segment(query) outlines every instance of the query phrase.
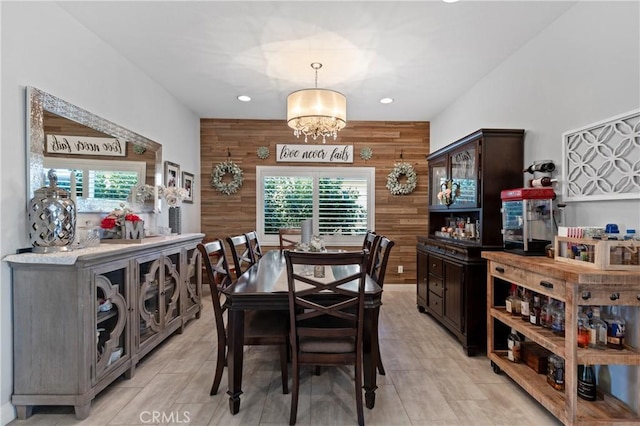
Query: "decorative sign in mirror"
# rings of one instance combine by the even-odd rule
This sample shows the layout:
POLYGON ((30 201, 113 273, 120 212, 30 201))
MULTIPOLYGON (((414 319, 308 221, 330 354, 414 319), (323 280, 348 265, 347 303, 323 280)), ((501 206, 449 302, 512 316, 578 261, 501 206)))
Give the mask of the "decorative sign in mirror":
MULTIPOLYGON (((27 87, 27 175, 27 201, 32 198, 35 190, 47 185, 46 174, 49 169, 56 169, 58 177, 58 186, 70 191, 76 196, 77 212, 110 212, 122 202, 131 201, 132 189, 138 185, 162 185, 162 145, 34 87, 27 87)), ((136 212, 157 212, 158 201, 152 198, 145 200, 136 200, 136 212)))

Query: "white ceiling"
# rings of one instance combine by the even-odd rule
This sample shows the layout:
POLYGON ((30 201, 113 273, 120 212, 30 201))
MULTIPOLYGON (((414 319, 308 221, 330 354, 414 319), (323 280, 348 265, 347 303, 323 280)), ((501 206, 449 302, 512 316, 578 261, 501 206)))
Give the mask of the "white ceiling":
POLYGON ((309 64, 320 61, 323 65, 318 75, 318 86, 339 91, 347 96, 347 120, 431 120, 447 106, 539 33, 575 3, 555 1, 462 1, 452 4, 434 1, 341 1, 260 1, 256 2, 186 1, 159 2, 151 1, 59 2, 60 6, 137 66, 201 118, 286 119, 286 96, 293 91, 314 86, 314 73, 309 64), (236 97, 242 94, 252 96, 252 102, 239 102, 236 97), (383 97, 392 97, 396 102, 386 105, 378 102, 383 97))

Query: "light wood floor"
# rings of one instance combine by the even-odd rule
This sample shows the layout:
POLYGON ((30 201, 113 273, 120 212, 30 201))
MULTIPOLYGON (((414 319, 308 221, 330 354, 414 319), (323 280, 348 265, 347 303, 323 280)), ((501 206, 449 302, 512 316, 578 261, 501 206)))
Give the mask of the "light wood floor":
MULTIPOLYGON (((494 374, 486 356, 466 357, 457 341, 427 315, 417 312, 415 286, 386 284, 380 322, 381 350, 387 376, 379 376, 375 409, 365 409, 365 422, 369 425, 559 425, 557 420, 506 376, 494 374)), ((240 413, 234 416, 229 413, 226 391, 226 369, 218 395, 209 396, 215 361, 215 341, 211 303, 207 292, 202 318, 190 323, 183 334, 173 336, 139 364, 132 380, 119 379, 93 400, 90 417, 81 422, 76 420, 70 407, 35 407, 33 416, 24 421, 14 421, 10 425, 154 425, 158 424, 197 425, 287 425, 288 421, 291 395, 282 395, 277 350, 267 347, 246 347, 240 413)), ((297 425, 344 425, 357 424, 351 369, 346 368, 324 368, 319 376, 313 376, 311 371, 302 370, 297 425)))

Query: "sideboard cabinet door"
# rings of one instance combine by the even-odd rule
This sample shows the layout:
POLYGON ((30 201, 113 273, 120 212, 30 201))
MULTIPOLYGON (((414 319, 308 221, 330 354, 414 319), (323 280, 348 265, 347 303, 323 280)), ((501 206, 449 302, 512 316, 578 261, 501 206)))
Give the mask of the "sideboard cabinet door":
POLYGON ((94 294, 91 305, 95 318, 95 349, 92 358, 92 384, 96 384, 107 374, 122 364, 130 360, 131 356, 131 327, 130 302, 129 261, 121 261, 104 267, 94 268, 91 271, 94 294))

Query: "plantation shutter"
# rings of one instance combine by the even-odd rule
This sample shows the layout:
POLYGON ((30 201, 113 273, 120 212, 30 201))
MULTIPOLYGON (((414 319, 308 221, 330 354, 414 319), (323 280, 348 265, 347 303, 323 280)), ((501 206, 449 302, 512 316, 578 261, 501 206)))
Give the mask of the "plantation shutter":
POLYGON ((344 234, 349 235, 366 233, 367 227, 367 180, 363 178, 337 178, 323 177, 318 180, 319 231, 320 235, 344 234))

